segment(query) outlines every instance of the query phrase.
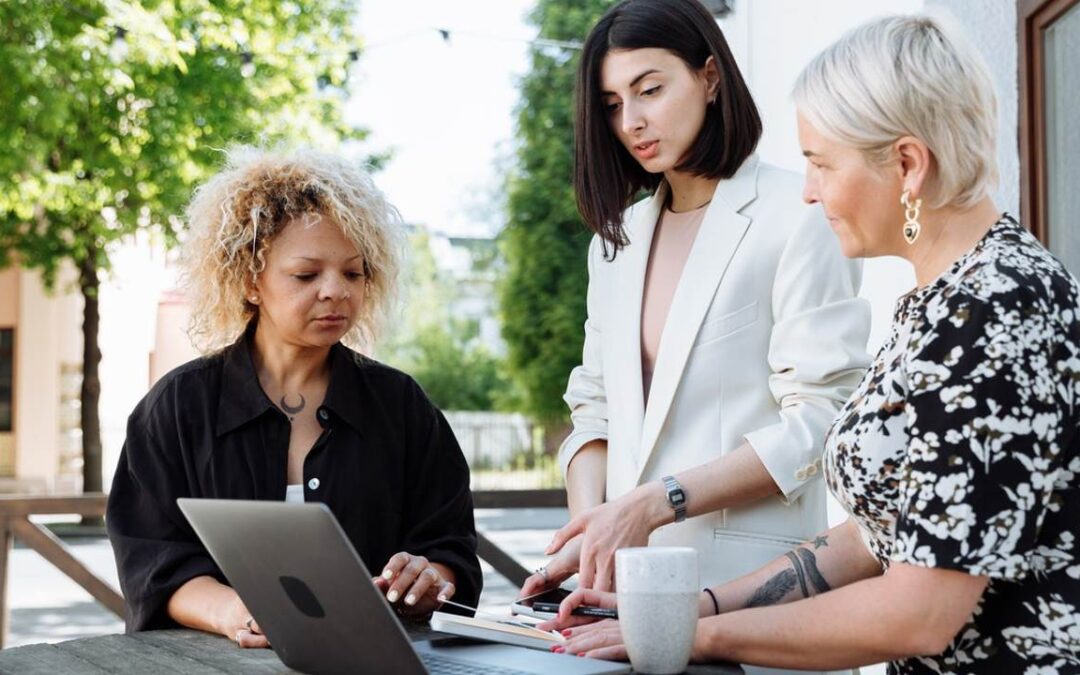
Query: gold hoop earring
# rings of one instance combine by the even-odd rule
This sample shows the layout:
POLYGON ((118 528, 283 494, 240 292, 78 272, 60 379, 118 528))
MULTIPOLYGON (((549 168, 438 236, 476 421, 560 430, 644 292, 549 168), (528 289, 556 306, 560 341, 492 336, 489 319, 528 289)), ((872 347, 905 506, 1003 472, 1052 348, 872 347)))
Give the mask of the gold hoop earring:
POLYGON ((910 191, 905 190, 901 196, 900 201, 905 210, 905 222, 903 228, 903 237, 909 245, 913 245, 921 233, 921 225, 918 220, 920 213, 922 200, 918 197, 913 204, 910 200, 910 191))

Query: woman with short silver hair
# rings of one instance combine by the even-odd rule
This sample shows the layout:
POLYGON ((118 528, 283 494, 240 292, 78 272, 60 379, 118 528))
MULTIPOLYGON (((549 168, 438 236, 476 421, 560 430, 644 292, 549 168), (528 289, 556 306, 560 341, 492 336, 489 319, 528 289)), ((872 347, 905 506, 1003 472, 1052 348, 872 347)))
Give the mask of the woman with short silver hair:
MULTIPOLYGON (((898 300, 890 336, 828 433, 823 473, 831 491, 849 513, 848 520, 752 574, 713 589, 720 614, 700 620, 693 657, 789 668, 831 669, 890 660, 889 673, 1080 673, 1080 549, 1075 538, 1080 506, 1080 287, 1059 261, 1009 215, 1001 213, 987 193, 995 179, 995 100, 992 84, 979 55, 941 19, 917 16, 884 18, 853 30, 817 57, 803 72, 795 87, 800 143, 808 162, 804 199, 822 204, 847 257, 900 256, 912 263, 918 286, 898 300)), ((574 627, 565 649, 610 659, 625 655, 616 623, 574 627)), ((579 603, 614 606, 614 596, 582 590, 565 602, 557 622, 562 628, 582 622, 568 614, 579 603)))

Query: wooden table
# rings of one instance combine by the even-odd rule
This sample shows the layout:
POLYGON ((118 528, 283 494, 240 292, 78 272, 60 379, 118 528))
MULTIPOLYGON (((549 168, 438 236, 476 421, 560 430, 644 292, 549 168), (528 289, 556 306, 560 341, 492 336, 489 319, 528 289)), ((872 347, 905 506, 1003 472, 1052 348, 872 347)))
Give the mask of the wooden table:
MULTIPOLYGON (((225 638, 193 630, 178 629, 125 634, 118 634, 72 640, 56 644, 38 644, 0 650, 0 673, 26 675, 101 675, 117 673, 136 673, 143 675, 182 673, 189 675, 211 675, 256 673, 262 675, 277 675, 296 672, 285 666, 270 649, 241 649, 225 638)), ((744 671, 736 666, 692 666, 687 672, 696 675, 739 675, 744 671)), ((425 626, 407 626, 408 633, 414 641, 446 635, 432 631, 425 626)))

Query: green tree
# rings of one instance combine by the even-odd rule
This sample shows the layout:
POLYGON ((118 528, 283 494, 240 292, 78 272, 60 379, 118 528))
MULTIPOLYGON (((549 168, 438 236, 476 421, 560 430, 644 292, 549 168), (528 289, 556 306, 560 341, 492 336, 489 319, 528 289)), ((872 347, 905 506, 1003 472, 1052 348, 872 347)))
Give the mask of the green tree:
POLYGON ((0 265, 15 264, 41 271, 48 286, 55 284, 58 271, 70 263, 85 302, 82 407, 84 490, 100 491, 102 484, 99 400, 98 289, 113 245, 140 229, 156 229, 170 242, 178 235, 178 215, 192 188, 222 162, 219 150, 237 142, 303 140, 320 144, 364 135, 343 122, 341 89, 358 45, 352 29, 353 0, 7 0, 0 4, 0 165, 0 265))
MULTIPOLYGON (((500 292, 501 313, 510 373, 523 393, 523 411, 551 425, 563 426, 568 416, 561 398, 571 369, 581 361, 587 280, 586 257, 590 236, 577 213, 572 183, 573 157, 573 95, 579 51, 540 46, 532 52, 530 71, 522 80, 517 125, 518 147, 515 166, 508 179, 508 222, 500 237, 507 270, 500 292)), ((530 17, 543 39, 580 42, 613 0, 539 0, 530 17)))
MULTIPOLYGON (((420 229, 409 236, 410 258, 404 287, 408 294, 402 319, 393 337, 380 348, 380 358, 407 372, 417 380, 438 407, 447 410, 490 410, 503 409, 512 405, 511 384, 505 375, 502 360, 483 345, 479 338, 479 327, 476 321, 453 317, 450 312, 458 287, 438 269, 430 244, 430 235, 420 229)), ((473 251, 473 271, 483 274, 493 263, 487 250, 473 251)))

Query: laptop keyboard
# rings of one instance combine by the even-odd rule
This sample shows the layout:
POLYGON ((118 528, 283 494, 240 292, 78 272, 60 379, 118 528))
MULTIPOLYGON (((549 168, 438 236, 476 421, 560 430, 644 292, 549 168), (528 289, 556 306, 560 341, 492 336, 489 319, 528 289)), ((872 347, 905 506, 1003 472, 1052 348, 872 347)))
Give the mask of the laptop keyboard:
POLYGON ((442 654, 420 653, 420 657, 432 675, 531 675, 524 671, 508 669, 504 667, 490 666, 469 661, 454 659, 442 654))

